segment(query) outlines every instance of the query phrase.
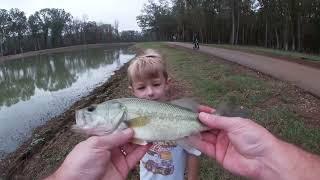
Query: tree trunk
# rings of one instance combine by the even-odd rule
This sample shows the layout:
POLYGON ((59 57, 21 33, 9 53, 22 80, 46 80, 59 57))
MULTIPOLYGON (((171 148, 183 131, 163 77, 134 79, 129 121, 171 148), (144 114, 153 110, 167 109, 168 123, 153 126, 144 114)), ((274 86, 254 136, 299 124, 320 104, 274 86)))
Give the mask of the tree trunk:
POLYGON ((185 26, 183 25, 182 35, 183 41, 184 43, 185 41, 185 26))
POLYGON ((253 35, 254 31, 253 27, 254 29, 253 25, 253 23, 250 27, 248 35, 249 33, 248 37, 247 35, 248 43, 246 44, 250 45, 252 43, 252 39, 254 36, 253 35))
POLYGON ((288 17, 285 17, 285 21, 283 35, 283 46, 286 51, 288 51, 289 47, 288 40, 289 26, 288 21, 288 17))
POLYGON ((34 45, 34 51, 37 51, 37 41, 35 37, 33 41, 34 45))
MULTIPOLYGON (((202 29, 200 29, 200 35, 201 43, 205 42, 204 41, 204 39, 202 29)), ((199 39, 199 41, 200 41, 200 40, 199 39)))
POLYGON ((295 45, 296 42, 295 39, 294 35, 292 35, 292 51, 295 51, 296 50, 295 45))
POLYGON ((3 46, 4 42, 4 32, 3 29, 1 33, 2 33, 0 36, 0 56, 3 56, 4 52, 3 46))
POLYGON ((296 50, 296 31, 295 33, 296 29, 296 25, 295 27, 296 22, 293 22, 292 25, 291 38, 292 36, 292 45, 291 50, 294 51, 296 50))
POLYGON ((238 44, 239 34, 240 27, 239 29, 240 23, 240 4, 239 6, 240 2, 238 0, 237 5, 237 12, 238 10, 237 19, 237 26, 236 37, 235 44, 238 44))
POLYGON ((302 46, 301 33, 301 17, 298 17, 297 20, 298 21, 297 24, 297 42, 298 40, 297 44, 298 42, 298 47, 297 47, 299 52, 300 51, 302 50, 302 46))
POLYGON ((64 46, 63 38, 61 34, 59 36, 60 46, 64 47, 62 46, 64 46))
POLYGON ((83 32, 83 44, 86 44, 87 43, 86 36, 86 32, 83 32))
POLYGON ((279 41, 279 37, 277 29, 275 28, 276 42, 276 48, 279 49, 280 47, 279 41))
POLYGON ((221 40, 221 31, 219 27, 218 28, 218 40, 217 38, 218 44, 220 44, 221 40))
POLYGON ((265 33, 265 47, 268 47, 268 19, 266 19, 265 33))
POLYGON ((3 44, 1 39, 0 46, 0 56, 3 56, 3 44))
POLYGON ((23 48, 21 43, 21 39, 19 37, 19 49, 20 53, 23 53, 23 48))
POLYGON ((212 30, 210 32, 210 42, 213 42, 214 36, 213 38, 214 30, 214 25, 212 25, 212 30))
POLYGON ((244 46, 245 42, 245 26, 243 26, 242 31, 242 43, 244 46))
POLYGON ((41 49, 39 38, 36 39, 37 42, 38 50, 42 50, 41 49))
POLYGON ((180 25, 178 25, 177 28, 176 37, 176 41, 179 41, 180 39, 180 25))
POLYGON ((235 39, 235 11, 234 13, 235 9, 235 7, 234 3, 235 5, 235 0, 232 0, 232 11, 231 9, 232 13, 232 28, 230 40, 230 44, 233 45, 234 45, 235 39))
POLYGON ((287 52, 289 48, 288 41, 285 41, 284 43, 284 47, 287 52))
POLYGON ((48 34, 48 30, 45 30, 44 33, 44 48, 47 49, 47 42, 48 34))
POLYGON ((15 36, 13 40, 14 44, 14 54, 17 54, 17 40, 15 36))

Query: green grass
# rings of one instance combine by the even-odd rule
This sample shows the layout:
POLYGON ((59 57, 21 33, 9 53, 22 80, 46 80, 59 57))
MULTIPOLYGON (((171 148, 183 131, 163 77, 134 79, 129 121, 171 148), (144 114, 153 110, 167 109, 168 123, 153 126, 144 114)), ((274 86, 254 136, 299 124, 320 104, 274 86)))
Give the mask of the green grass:
POLYGON ((277 49, 268 48, 252 46, 242 46, 238 45, 234 46, 225 44, 221 45, 215 44, 206 44, 207 46, 211 46, 216 47, 239 50, 245 51, 258 54, 273 55, 277 56, 293 58, 302 60, 309 61, 320 62, 320 56, 318 55, 308 54, 290 51, 281 50, 277 49))
MULTIPOLYGON (((211 57, 202 54, 180 49, 171 48, 162 43, 145 43, 136 45, 140 48, 151 48, 158 49, 166 58, 170 70, 174 70, 175 76, 188 82, 191 84, 194 95, 198 97, 204 102, 214 107, 223 102, 228 101, 234 104, 247 107, 250 111, 250 118, 258 120, 255 121, 268 129, 277 136, 287 141, 295 144, 309 151, 320 154, 320 129, 315 127, 310 127, 305 124, 303 119, 299 118, 297 114, 289 110, 292 104, 281 99, 290 99, 285 92, 281 91, 282 84, 273 80, 263 80, 252 74, 248 73, 241 73, 233 71, 235 67, 229 64, 224 64, 218 61, 214 61, 211 57), (280 93, 280 100, 274 104, 262 108, 261 105, 269 99, 275 96, 280 93)), ((241 179, 240 177, 236 177, 225 171, 212 161, 202 156, 200 173, 201 179, 241 179)))
POLYGON ((301 119, 298 118, 295 113, 289 111, 285 105, 281 105, 277 106, 271 107, 270 108, 259 111, 254 112, 254 116, 258 121, 262 125, 268 129, 276 135, 289 142, 293 143, 310 151, 315 153, 320 154, 320 132, 319 128, 309 127, 306 126, 301 119))

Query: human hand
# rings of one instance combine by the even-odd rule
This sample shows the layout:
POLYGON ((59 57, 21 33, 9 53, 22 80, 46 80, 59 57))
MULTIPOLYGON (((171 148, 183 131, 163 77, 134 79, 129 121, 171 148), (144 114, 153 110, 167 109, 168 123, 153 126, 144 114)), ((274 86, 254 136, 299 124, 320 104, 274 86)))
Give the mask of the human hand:
POLYGON ((133 137, 133 129, 126 129, 126 130, 119 132, 114 133, 106 136, 93 136, 84 141, 80 143, 72 150, 58 170, 51 176, 47 179, 75 179, 79 180, 84 179, 84 180, 91 179, 125 179, 127 176, 130 170, 134 168, 136 164, 143 156, 147 152, 149 145, 143 146, 134 145, 127 142, 133 137))
MULTIPOLYGON (((250 120, 241 118, 227 117, 218 116, 201 112, 199 116, 200 121, 209 127, 212 130, 202 133, 201 139, 193 136, 189 139, 193 146, 210 157, 215 159, 226 169, 236 174, 248 177, 258 178, 264 165, 263 160, 271 155, 272 151, 272 147, 275 143, 278 140, 264 128, 250 120)), ((214 109, 207 108, 198 108, 202 111, 209 112, 214 112, 214 109)))

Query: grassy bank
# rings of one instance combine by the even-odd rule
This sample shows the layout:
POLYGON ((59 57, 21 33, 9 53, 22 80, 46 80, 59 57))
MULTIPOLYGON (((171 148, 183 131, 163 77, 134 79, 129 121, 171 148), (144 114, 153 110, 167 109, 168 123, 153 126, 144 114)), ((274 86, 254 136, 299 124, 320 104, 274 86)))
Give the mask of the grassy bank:
POLYGON ((305 61, 320 62, 320 56, 318 55, 302 53, 297 52, 287 51, 277 49, 260 47, 254 46, 244 46, 236 45, 234 46, 225 44, 221 45, 217 44, 207 44, 205 45, 219 48, 224 48, 228 49, 239 50, 252 53, 263 55, 277 56, 287 58, 299 59, 300 60, 305 61))
MULTIPOLYGON (((210 105, 214 107, 222 102, 230 102, 234 104, 243 106, 249 109, 250 117, 268 129, 277 136, 285 140, 298 145, 312 152, 320 154, 320 138, 319 119, 315 119, 313 113, 318 114, 317 110, 320 104, 320 100, 292 86, 237 65, 189 50, 172 48, 162 43, 144 43, 136 45, 140 48, 152 48, 160 50, 166 58, 171 74, 176 78, 187 82, 194 95, 199 98, 202 102, 210 105)), ((201 179, 242 179, 239 177, 235 177, 221 169, 218 165, 204 157, 201 158, 201 179)))

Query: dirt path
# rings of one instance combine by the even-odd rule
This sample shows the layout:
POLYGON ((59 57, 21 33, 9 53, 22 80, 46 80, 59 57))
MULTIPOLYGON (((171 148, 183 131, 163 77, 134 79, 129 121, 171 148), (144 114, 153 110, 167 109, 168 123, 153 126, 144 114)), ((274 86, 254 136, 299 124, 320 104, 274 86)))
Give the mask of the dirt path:
MULTIPOLYGON (((200 51, 226 60, 234 62, 253 69, 258 71, 272 76, 278 79, 290 82, 299 87, 319 97, 320 97, 320 79, 319 81, 320 73, 320 69, 309 67, 295 63, 280 60, 275 58, 253 54, 238 51, 234 50, 230 50, 221 48, 217 48, 205 46, 200 46, 200 51)), ((186 48, 192 49, 193 44, 174 42, 167 43, 172 46, 178 46, 186 48)))

